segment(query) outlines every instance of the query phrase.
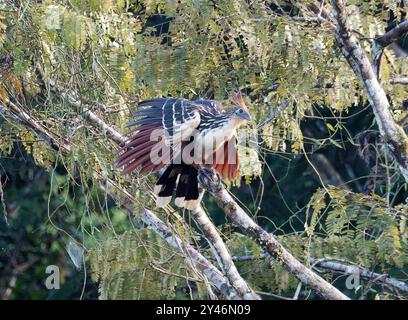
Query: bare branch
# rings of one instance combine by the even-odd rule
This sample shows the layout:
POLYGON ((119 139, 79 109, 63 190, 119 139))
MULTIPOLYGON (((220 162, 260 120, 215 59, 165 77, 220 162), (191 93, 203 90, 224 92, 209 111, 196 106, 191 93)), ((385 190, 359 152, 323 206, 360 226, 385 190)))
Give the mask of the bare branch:
MULTIPOLYGON (((394 288, 401 291, 408 293, 408 284, 405 282, 392 277, 386 274, 381 274, 369 271, 365 268, 345 259, 335 258, 311 258, 308 260, 312 268, 319 272, 326 270, 343 274, 357 274, 364 279, 369 280, 374 280, 374 282, 386 285, 394 288)), ((240 262, 252 261, 260 259, 264 259, 271 256, 267 253, 264 252, 258 255, 252 255, 234 256, 231 258, 235 261, 240 262)), ((209 259, 213 259, 213 257, 208 257, 209 259)))
POLYGON ((336 20, 336 40, 343 54, 347 60, 358 79, 362 82, 370 104, 372 108, 382 137, 391 151, 399 166, 401 172, 408 183, 408 138, 404 131, 394 120, 390 108, 389 102, 383 89, 379 83, 373 68, 365 52, 352 32, 348 20, 345 6, 343 0, 330 0, 333 9, 333 13, 336 20))
POLYGON ((375 41, 381 45, 383 47, 385 47, 396 41, 402 36, 408 33, 408 20, 402 22, 392 29, 383 35, 376 38, 375 37, 375 41))
POLYGON ((390 83, 393 84, 399 84, 408 85, 408 77, 399 77, 401 78, 396 78, 390 79, 390 83))

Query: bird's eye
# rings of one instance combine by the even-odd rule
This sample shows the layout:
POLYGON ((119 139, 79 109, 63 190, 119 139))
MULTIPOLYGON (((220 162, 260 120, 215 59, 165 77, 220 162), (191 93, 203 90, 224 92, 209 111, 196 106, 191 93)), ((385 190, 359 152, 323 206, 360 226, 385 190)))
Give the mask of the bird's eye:
POLYGON ((239 109, 238 112, 238 113, 242 114, 243 113, 243 109, 239 109))

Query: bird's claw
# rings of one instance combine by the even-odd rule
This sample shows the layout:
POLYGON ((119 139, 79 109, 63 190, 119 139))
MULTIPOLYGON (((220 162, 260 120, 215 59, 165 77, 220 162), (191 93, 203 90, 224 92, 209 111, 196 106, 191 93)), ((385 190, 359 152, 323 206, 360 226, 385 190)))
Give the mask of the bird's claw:
POLYGON ((208 190, 211 192, 215 192, 219 191, 222 185, 222 181, 220 175, 212 168, 207 167, 203 167, 198 169, 198 180, 200 184, 203 188, 208 190))

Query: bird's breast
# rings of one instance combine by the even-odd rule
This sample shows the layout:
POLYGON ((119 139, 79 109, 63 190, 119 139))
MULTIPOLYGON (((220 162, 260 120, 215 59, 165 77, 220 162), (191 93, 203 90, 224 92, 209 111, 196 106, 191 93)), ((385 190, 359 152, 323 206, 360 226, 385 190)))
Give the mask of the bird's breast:
POLYGON ((214 128, 210 128, 198 131, 194 138, 194 153, 204 162, 208 160, 225 142, 230 140, 236 133, 236 127, 231 123, 227 122, 220 127, 214 128))

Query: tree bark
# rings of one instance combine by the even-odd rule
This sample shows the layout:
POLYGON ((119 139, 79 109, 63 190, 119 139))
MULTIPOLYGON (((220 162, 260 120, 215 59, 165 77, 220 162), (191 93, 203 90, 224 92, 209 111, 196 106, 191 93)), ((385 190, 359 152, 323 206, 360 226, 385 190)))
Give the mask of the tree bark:
POLYGON ((408 77, 401 77, 397 78, 394 78, 390 80, 390 83, 393 84, 401 84, 408 85, 408 77))
POLYGON ((383 35, 376 38, 375 41, 381 45, 383 47, 385 47, 396 41, 402 36, 407 33, 408 33, 408 20, 402 22, 389 31, 387 32, 383 35))

